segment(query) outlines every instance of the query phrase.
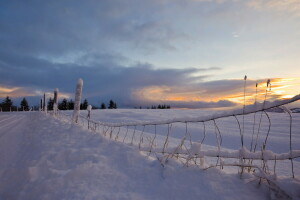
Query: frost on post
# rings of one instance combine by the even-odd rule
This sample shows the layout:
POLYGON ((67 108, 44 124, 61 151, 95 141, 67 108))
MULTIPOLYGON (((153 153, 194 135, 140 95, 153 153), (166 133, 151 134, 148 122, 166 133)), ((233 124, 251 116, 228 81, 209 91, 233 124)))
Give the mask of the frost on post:
POLYGON ((90 119, 92 107, 91 105, 88 105, 87 109, 88 113, 87 118, 90 119))
POLYGON ((59 91, 57 87, 54 91, 54 100, 53 109, 55 114, 57 114, 58 106, 58 91, 59 91))
POLYGON ((73 115, 72 120, 73 122, 77 123, 78 121, 80 109, 81 97, 82 93, 83 81, 82 79, 78 79, 76 87, 75 99, 73 115))
POLYGON ((46 103, 45 104, 46 100, 46 94, 44 92, 43 101, 43 106, 42 110, 45 111, 46 103))
POLYGON ((44 110, 47 114, 47 107, 46 102, 48 97, 46 93, 44 93, 44 100, 43 104, 44 108, 44 110))

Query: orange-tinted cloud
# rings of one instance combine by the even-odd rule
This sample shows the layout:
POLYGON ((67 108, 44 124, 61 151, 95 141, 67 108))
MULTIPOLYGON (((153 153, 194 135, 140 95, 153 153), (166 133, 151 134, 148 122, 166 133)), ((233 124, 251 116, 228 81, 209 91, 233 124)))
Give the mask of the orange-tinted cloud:
POLYGON ((35 94, 28 90, 28 89, 20 87, 12 87, 1 85, 0 88, 0 98, 3 98, 7 96, 14 97, 18 97, 31 96, 35 96, 35 94))
POLYGON ((272 101, 276 99, 280 99, 289 98, 296 95, 300 93, 299 89, 300 87, 300 78, 274 78, 270 80, 270 84, 267 88, 267 80, 264 81, 260 80, 257 81, 257 89, 255 80, 247 80, 246 83, 245 97, 244 96, 244 82, 240 80, 237 82, 236 80, 232 80, 233 84, 228 80, 203 83, 199 85, 195 86, 179 86, 175 87, 165 86, 155 86, 145 87, 141 89, 134 91, 133 95, 138 98, 144 101, 157 102, 205 102, 216 102, 225 100, 240 104, 243 104, 245 98, 246 105, 247 104, 252 104, 256 101, 254 100, 261 101, 267 100, 272 101), (226 84, 229 86, 224 86, 226 84))
MULTIPOLYGON (((0 98, 4 98, 8 96, 12 98, 26 97, 33 96, 41 96, 45 93, 39 90, 36 90, 32 88, 24 87, 13 87, 2 85, 0 87, 0 98)), ((71 95, 68 93, 64 93, 60 92, 59 94, 59 98, 70 98, 71 95)), ((53 92, 46 92, 46 94, 49 98, 53 96, 53 92)))

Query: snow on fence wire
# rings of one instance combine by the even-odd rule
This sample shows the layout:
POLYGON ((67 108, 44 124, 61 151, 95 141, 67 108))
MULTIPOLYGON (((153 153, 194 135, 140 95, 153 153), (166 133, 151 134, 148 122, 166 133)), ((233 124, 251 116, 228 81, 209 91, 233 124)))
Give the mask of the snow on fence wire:
MULTIPOLYGON (((290 110, 283 105, 285 105, 296 101, 300 99, 300 94, 290 99, 282 100, 271 102, 258 103, 246 106, 242 109, 218 113, 214 115, 202 116, 195 118, 177 118, 170 120, 165 120, 145 122, 114 123, 98 122, 82 115, 79 116, 78 124, 84 126, 93 131, 98 132, 114 140, 137 146, 141 151, 153 154, 158 158, 163 165, 171 158, 178 158, 187 166, 191 164, 195 164, 205 168, 203 161, 203 157, 212 157, 217 158, 215 166, 220 166, 221 168, 226 165, 223 159, 227 158, 238 159, 239 163, 232 164, 242 166, 242 173, 244 170, 245 163, 250 173, 251 168, 257 168, 257 163, 252 161, 259 161, 263 171, 270 173, 267 162, 273 160, 276 166, 276 161, 285 160, 290 160, 291 166, 291 174, 295 178, 294 170, 293 159, 300 157, 300 150, 293 149, 292 142, 292 127, 293 117, 290 110), (284 153, 275 153, 267 149, 268 139, 270 135, 270 130, 272 125, 270 117, 267 111, 273 108, 279 108, 285 111, 289 119, 289 127, 285 127, 289 130, 289 151, 284 153), (233 118, 238 128, 240 139, 240 149, 233 151, 226 150, 226 148, 222 148, 222 137, 223 133, 217 121, 226 118, 233 118), (238 117, 253 114, 259 119, 253 122, 251 138, 251 142, 249 142, 249 151, 246 145, 245 138, 245 131, 241 124, 245 124, 238 117), (206 150, 202 147, 208 134, 214 134, 216 143, 216 149, 210 149, 206 150), (202 126, 202 131, 198 132, 197 142, 193 138, 193 126, 202 126), (267 123, 266 127, 262 128, 262 118, 264 114, 267 119, 267 123), (182 131, 181 138, 177 131, 182 131), (202 135, 202 139, 199 140, 199 135, 202 135), (262 141, 259 146, 259 137, 262 141), (172 136, 176 131, 176 137, 172 136), (178 130, 174 130, 175 125, 178 130)), ((70 120, 70 116, 64 114, 60 111, 58 117, 65 120, 70 120)), ((276 167, 274 167, 274 174, 276 171, 276 167)), ((207 166, 212 168, 212 165, 207 166)))
POLYGON ((289 195, 279 187, 276 181, 276 164, 281 161, 286 161, 290 160, 291 177, 295 178, 294 165, 293 160, 300 157, 300 149, 293 149, 292 135, 293 116, 291 112, 285 105, 300 100, 300 94, 290 99, 282 100, 271 102, 256 103, 252 105, 245 106, 241 109, 214 114, 215 115, 202 116, 195 118, 177 118, 170 120, 166 120, 143 122, 115 123, 110 123, 95 121, 81 114, 78 123, 83 126, 110 139, 138 147, 140 151, 157 158, 163 167, 170 159, 176 159, 185 166, 198 166, 202 169, 208 169, 212 167, 230 167, 237 166, 241 175, 245 172, 252 173, 261 181, 264 180, 268 185, 275 196, 281 198, 290 199, 289 195), (285 127, 289 134, 287 151, 283 153, 276 153, 268 149, 268 141, 272 124, 270 114, 266 110, 278 108, 286 113, 275 113, 280 115, 284 114, 288 119, 288 127, 285 127), (219 121, 230 118, 235 121, 240 138, 240 148, 232 151, 222 147, 223 137, 226 133, 221 130, 219 121), (210 149, 205 147, 205 139, 212 136, 215 137, 216 148, 210 149), (245 137, 246 131, 246 127, 251 134, 251 140, 246 143, 245 137), (253 119, 249 126, 245 126, 245 120, 247 116, 253 119), (263 115, 266 122, 264 128, 262 124, 263 115), (270 166, 271 161, 273 165, 273 170, 270 166), (196 125, 198 128, 196 132, 194 128, 196 125), (196 133, 199 137, 194 137, 196 133), (201 131, 198 130, 201 126, 201 131), (251 147, 248 150, 247 146, 251 147))
POLYGON ((291 177, 295 178, 294 164, 293 160, 300 157, 300 149, 294 149, 292 140, 293 130, 293 115, 286 105, 299 100, 300 94, 290 99, 280 100, 272 102, 257 103, 245 106, 241 109, 226 111, 210 115, 201 116, 194 118, 176 118, 168 120, 147 121, 143 122, 113 123, 101 122, 90 119, 90 110, 88 116, 78 115, 78 121, 73 121, 71 116, 59 111, 53 114, 58 118, 65 121, 78 124, 113 140, 132 145, 137 147, 148 155, 155 156, 163 166, 171 159, 176 159, 185 166, 193 165, 198 166, 202 169, 207 169, 214 167, 236 166, 241 174, 245 172, 251 172, 261 180, 265 180, 268 184, 270 189, 274 191, 276 196, 286 198, 290 197, 276 184, 276 165, 281 161, 285 162, 290 160, 291 177), (268 139, 270 136, 272 126, 276 125, 272 124, 271 113, 266 112, 271 109, 279 109, 285 112, 288 122, 285 128, 288 133, 288 139, 286 151, 277 153, 268 149, 268 139), (239 136, 239 146, 234 150, 229 150, 223 147, 223 139, 229 131, 238 132, 239 136), (221 127, 222 123, 227 123, 228 119, 231 119, 231 125, 235 125, 236 129, 229 129, 224 131, 221 127), (215 147, 211 147, 211 141, 215 142, 215 147), (273 169, 269 166, 271 161, 273 165, 273 169), (208 141, 209 146, 205 144, 208 141))

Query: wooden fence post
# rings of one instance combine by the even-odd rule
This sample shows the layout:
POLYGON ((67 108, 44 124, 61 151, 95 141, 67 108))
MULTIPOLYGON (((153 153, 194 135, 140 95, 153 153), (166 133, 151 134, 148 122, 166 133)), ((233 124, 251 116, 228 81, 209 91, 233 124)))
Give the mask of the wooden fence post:
POLYGON ((78 122, 79 115, 80 113, 80 109, 81 97, 82 93, 83 81, 82 79, 78 79, 76 87, 75 95, 75 99, 74 108, 72 119, 73 122, 76 123, 78 122))
POLYGON ((57 87, 54 91, 54 94, 53 107, 54 114, 56 115, 58 110, 58 91, 59 91, 57 87))

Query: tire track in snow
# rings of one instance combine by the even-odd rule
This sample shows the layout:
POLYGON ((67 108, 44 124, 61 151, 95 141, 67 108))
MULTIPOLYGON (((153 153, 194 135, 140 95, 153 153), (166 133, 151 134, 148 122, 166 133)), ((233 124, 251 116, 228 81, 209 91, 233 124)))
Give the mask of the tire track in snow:
POLYGON ((0 126, 1 129, 0 136, 0 138, 4 136, 5 134, 9 132, 9 130, 19 124, 17 123, 21 121, 27 116, 16 116, 15 114, 14 118, 17 117, 17 118, 13 120, 8 123, 7 122, 4 126, 0 126), (3 130, 3 133, 1 133, 2 132, 3 130))
MULTIPOLYGON (((17 115, 13 115, 7 118, 5 117, 4 119, 0 120, 0 124, 6 121, 14 118, 18 116, 17 115)), ((1 126, 0 125, 0 127, 1 127, 1 126)))

